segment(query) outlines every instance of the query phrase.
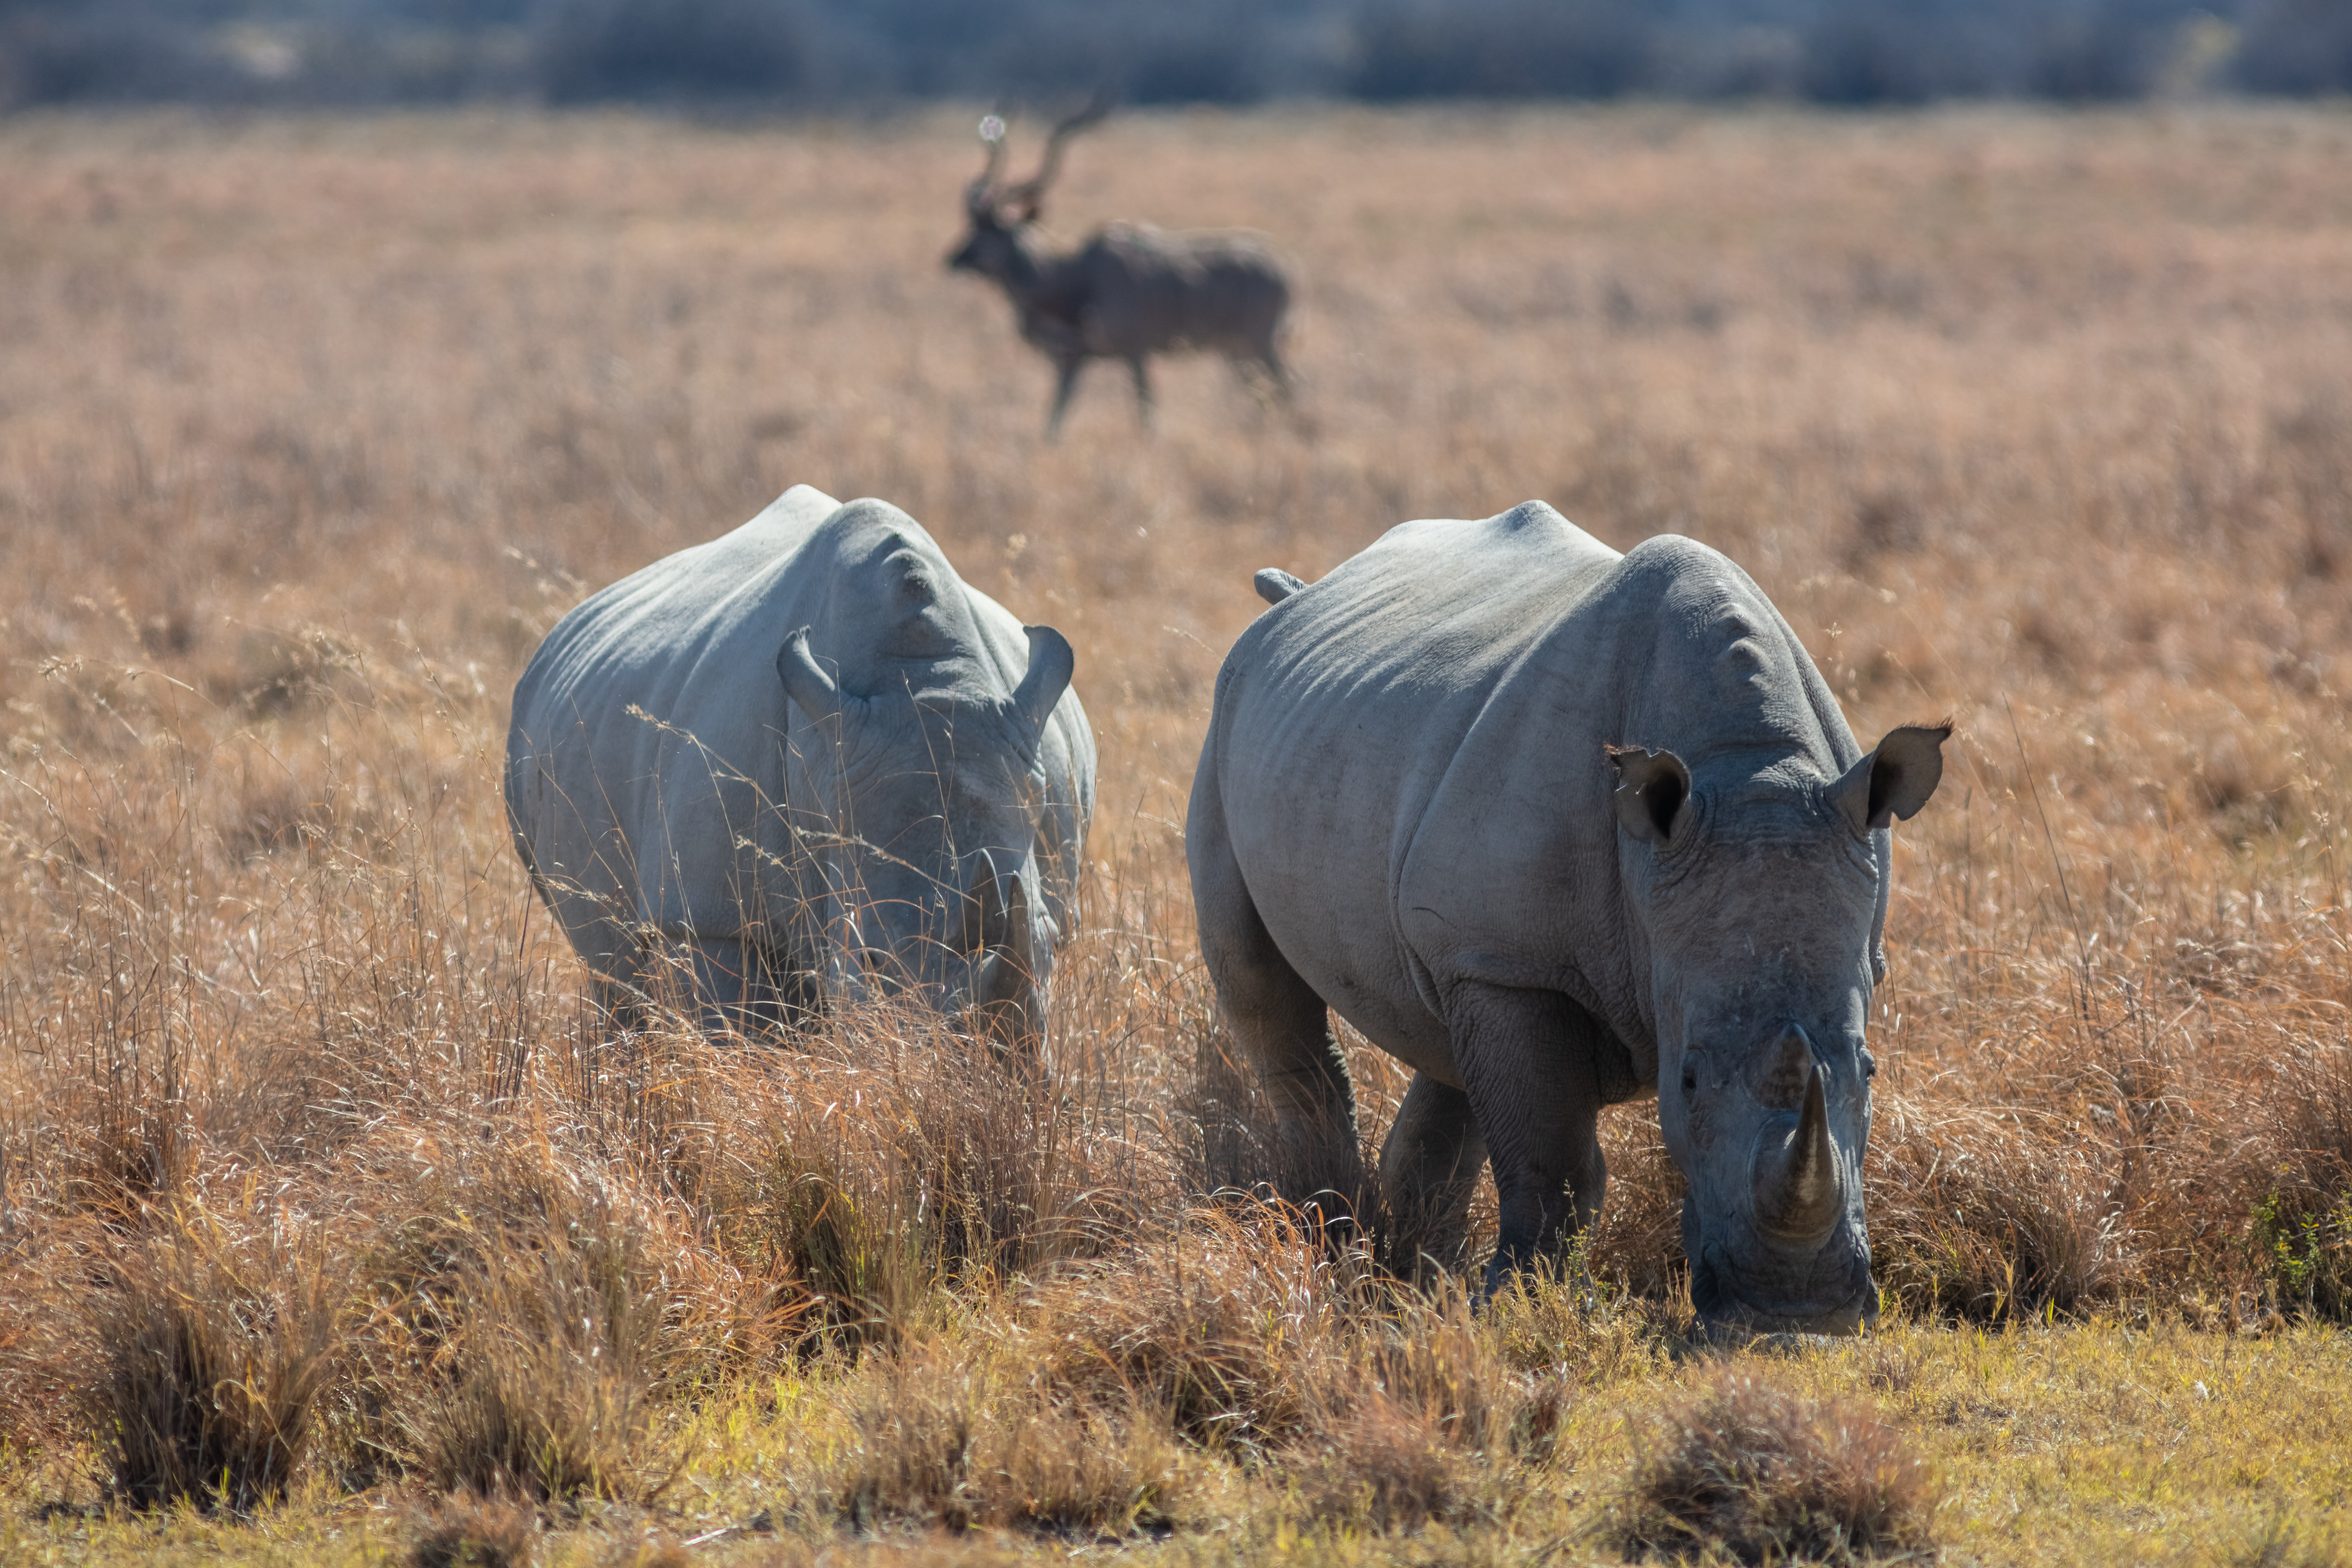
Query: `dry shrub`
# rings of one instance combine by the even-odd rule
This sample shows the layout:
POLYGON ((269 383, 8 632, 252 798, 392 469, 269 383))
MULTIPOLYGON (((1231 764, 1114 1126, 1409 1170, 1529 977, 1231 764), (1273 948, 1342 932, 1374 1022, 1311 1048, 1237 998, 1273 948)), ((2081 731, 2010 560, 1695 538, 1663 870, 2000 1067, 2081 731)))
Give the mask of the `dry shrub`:
MULTIPOLYGON (((1176 1101, 1177 1124, 1183 1136, 1182 1163, 1185 1191, 1196 1194, 1252 1191, 1264 1182, 1278 1186, 1282 1163, 1280 1141, 1272 1107, 1254 1069, 1242 1058, 1240 1048, 1217 1016, 1213 994, 1190 996, 1168 1021, 1171 1053, 1183 1053, 1188 1043, 1192 1069, 1176 1101)), ((1192 975, 1197 991, 1207 993, 1204 973, 1192 975)))
POLYGON ((1930 1123, 1911 1105, 1889 1096, 1882 1101, 1868 1199, 1874 1268, 1883 1291, 1909 1309, 1986 1321, 2073 1310, 2108 1299, 2126 1280, 2126 1222, 2101 1152, 2042 1116, 1970 1109, 1946 1108, 1930 1123))
POLYGON ((754 1063, 725 1078, 723 1110, 713 1098, 712 1144, 695 1153, 709 1172, 702 1197, 719 1215, 730 1248, 783 1259, 819 1299, 819 1320, 842 1343, 892 1342, 922 1316, 942 1280, 982 1277, 1048 1252, 1072 1191, 1055 1185, 1048 1150, 1059 1141, 1033 1087, 979 1046, 898 1008, 875 1006, 836 1018, 829 1036, 798 1042, 792 1057, 754 1063))
POLYGON ((850 1409, 856 1438, 837 1493, 843 1516, 866 1530, 894 1522, 950 1529, 1015 1528, 1086 1537, 1115 1538, 1169 1525, 1186 1481, 1180 1453, 1164 1416, 1137 1400, 1084 1404, 1029 1384, 970 1346, 937 1342, 920 1352, 881 1367, 850 1409))
POLYGON ((1308 1426, 1283 1456, 1305 1513, 1317 1521, 1410 1531, 1434 1522, 1457 1525, 1500 1517, 1508 1509, 1506 1484, 1523 1464, 1539 1465, 1549 1457, 1566 1409, 1566 1389, 1559 1380, 1519 1374, 1504 1360, 1492 1335, 1472 1321, 1467 1298, 1451 1289, 1436 1300, 1405 1299, 1392 1315, 1370 1318, 1349 1335, 1344 1349, 1315 1363, 1309 1376, 1308 1426))
POLYGON ((696 1559, 682 1544, 672 1539, 656 1539, 648 1541, 625 1542, 619 1543, 597 1560, 596 1568, 690 1568, 696 1559))
POLYGON ((1580 1386, 1598 1386, 1655 1372, 1674 1343, 1696 1322, 1686 1299, 1663 1303, 1642 1297, 1621 1295, 1580 1275, 1572 1258, 1563 1265, 1545 1263, 1517 1274, 1481 1306, 1480 1320, 1504 1365, 1518 1372, 1541 1372, 1575 1380, 1580 1386))
POLYGON ((1024 1305, 1021 1339, 1055 1394, 1093 1411, 1153 1410, 1185 1441, 1251 1465, 1275 1464, 1293 1479, 1302 1510, 1317 1520, 1390 1529, 1495 1516, 1502 1507, 1496 1481, 1512 1465, 1547 1458, 1565 1409, 1565 1389, 1557 1378, 1528 1376, 1505 1360, 1497 1336, 1473 1320, 1466 1297, 1454 1286, 1431 1298, 1383 1277, 1362 1249, 1333 1249, 1297 1211, 1276 1204, 1238 1204, 1196 1212, 1161 1238, 1037 1289, 1024 1305))
POLYGON ((726 1210, 728 1228, 739 1241, 785 1258, 812 1291, 816 1312, 811 1321, 830 1342, 852 1347, 898 1342, 922 1316, 939 1280, 936 1260, 927 1256, 918 1215, 864 1163, 837 1158, 813 1140, 776 1141, 738 1184, 726 1210))
POLYGON ((540 1521, 537 1510, 509 1497, 463 1493, 436 1499, 419 1514, 409 1559, 410 1568, 526 1568, 536 1554, 540 1521))
POLYGON ((541 1129, 511 1124, 478 1140, 407 1131, 404 1151, 369 1174, 379 1229, 363 1266, 373 1309, 353 1408, 355 1446, 441 1489, 549 1500, 593 1497, 646 1500, 662 1490, 669 1473, 648 1450, 648 1430, 660 1395, 714 1384, 729 1371, 757 1363, 781 1342, 805 1303, 783 1276, 741 1268, 711 1248, 679 1205, 655 1197, 585 1150, 564 1151, 541 1129))
POLYGON ((80 1230, 73 1241, 54 1234, 33 1237, 10 1233, 0 1246, 0 1441, 26 1451, 75 1441, 86 1414, 82 1394, 90 1361, 89 1313, 73 1310, 78 1303, 65 1299, 95 1271, 88 1256, 90 1228, 87 1225, 43 1227, 44 1231, 80 1230))
POLYGON ((1310 1417, 1309 1364, 1335 1341, 1348 1316, 1369 1298, 1374 1287, 1370 1259, 1360 1252, 1329 1250, 1296 1210, 1272 1204, 1239 1203, 1187 1215, 1161 1238, 1044 1287, 1030 1300, 1027 1324, 1054 1385, 1098 1405, 1137 1396, 1165 1411, 1178 1434, 1202 1447, 1247 1452, 1286 1442, 1306 1429, 1310 1417))
POLYGON ((1632 1556, 1719 1553, 1748 1564, 1796 1561, 1839 1562, 1928 1551, 1938 1492, 1931 1473, 1894 1429, 1849 1404, 1811 1402, 1739 1371, 1724 1371, 1655 1419, 1612 1524, 1619 1545, 1632 1556))
MULTIPOLYGON (((943 1287, 977 1286, 1058 1260, 1097 1255, 1135 1231, 1138 1211, 1175 1195, 1171 1160, 1142 1145, 1127 1124, 1132 1114, 1098 1071, 1066 1070, 1048 1081, 903 1006, 850 1008, 785 1046, 730 1055, 705 1049, 677 1076, 691 1081, 692 1110, 669 1162, 677 1184, 710 1215, 715 1237, 734 1257, 769 1259, 805 1285, 817 1302, 809 1321, 832 1345, 895 1344, 935 1316, 943 1287)), ((1095 1042, 1080 1042, 1065 1056, 1079 1070, 1095 1042)))
POLYGON ((1333 1412, 1320 1426, 1317 1447, 1292 1457, 1288 1467, 1302 1513, 1318 1521, 1359 1524, 1379 1531, 1420 1529, 1432 1522, 1460 1524, 1491 1512, 1495 1500, 1480 1484, 1485 1476, 1476 1455, 1465 1451, 1435 1419, 1375 1391, 1349 1400, 1344 1412, 1333 1412))
POLYGON ((420 1479, 441 1489, 509 1489, 535 1499, 648 1498, 660 1492, 669 1478, 645 1457, 653 1415, 646 1328, 638 1301, 614 1302, 593 1279, 593 1264, 558 1253, 492 1268, 467 1283, 454 1306, 460 1321, 399 1417, 405 1455, 420 1479))
POLYGON ((2338 1321, 2352 1320, 2352 1046, 2340 1042, 2305 1042, 2288 1049, 2259 1106, 2271 1154, 2271 1184, 2255 1208, 2255 1241, 2262 1250, 2278 1307, 2338 1321))
POLYGON ((336 1289, 315 1247, 298 1248, 280 1232, 240 1236, 226 1217, 187 1205, 152 1215, 152 1231, 127 1244, 86 1306, 99 1363, 86 1395, 88 1416, 112 1494, 138 1508, 166 1507, 183 1502, 242 1510, 281 1497, 310 1444, 336 1350, 336 1289))

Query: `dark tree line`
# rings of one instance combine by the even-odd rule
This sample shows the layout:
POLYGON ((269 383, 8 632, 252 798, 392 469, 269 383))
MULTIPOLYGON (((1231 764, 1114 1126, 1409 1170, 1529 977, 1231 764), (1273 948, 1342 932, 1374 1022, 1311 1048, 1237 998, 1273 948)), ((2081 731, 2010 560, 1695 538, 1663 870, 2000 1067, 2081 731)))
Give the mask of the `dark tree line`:
POLYGON ((1107 86, 1129 102, 1246 102, 1299 95, 1389 101, 1436 99, 1776 98, 1855 106, 1975 96, 2120 100, 2187 85, 2296 96, 2352 91, 2352 0, 0 0, 0 106, 112 101, 389 103, 493 99, 824 108, 949 96, 1074 94, 1107 86))

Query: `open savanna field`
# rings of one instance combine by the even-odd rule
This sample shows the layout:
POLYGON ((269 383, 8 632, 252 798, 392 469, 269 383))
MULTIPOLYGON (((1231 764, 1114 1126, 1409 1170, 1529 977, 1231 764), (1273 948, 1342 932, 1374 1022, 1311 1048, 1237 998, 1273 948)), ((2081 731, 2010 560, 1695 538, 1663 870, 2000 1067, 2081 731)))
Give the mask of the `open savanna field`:
MULTIPOLYGON (((2352 113, 2213 105, 2070 116, 1988 108, 1886 118, 1677 110, 1126 115, 1076 145, 1046 219, 1068 241, 1111 216, 1262 228, 1297 270, 1297 417, 1265 409, 1213 363, 1163 365, 1157 432, 1139 434, 1123 373, 1097 367, 1057 446, 1040 439, 1051 378, 992 291, 942 269, 979 158, 966 111, 875 122, 704 126, 636 118, 18 119, 0 123, 0 1546, 7 1562, 1005 1561, 1125 1543, 1164 1561, 1611 1562, 1657 1529, 1674 1450, 1734 1414, 1891 1518, 1886 1547, 1984 1562, 2337 1563, 2352 1553, 2352 113), (1680 1192, 1647 1103, 1608 1112, 1611 1194, 1586 1251, 1598 1298, 1549 1279, 1470 1310, 1459 1283, 1401 1284, 1229 1190, 1273 1170, 1262 1104, 1219 1026, 1192 928, 1181 817, 1221 653, 1257 610, 1254 568, 1318 574, 1409 517, 1483 517, 1537 496, 1618 548, 1670 531, 1723 548, 1773 596, 1864 735, 1952 715, 1942 790, 1898 835, 1867 1204, 1885 1313, 1868 1338, 1769 1354, 1695 1349, 1676 1223, 1680 1192), (497 784, 513 679, 546 628, 593 587, 741 522, 792 482, 905 507, 979 587, 1069 637, 1103 761, 1081 921, 1056 974, 1050 1095, 909 1016, 847 1015, 804 1041, 605 1034, 512 852, 497 784)), ((1357 1048, 1364 1140, 1376 1148, 1404 1078, 1357 1048)), ((1822 1529, 1766 1520, 1763 1552, 1823 1544, 1822 1529)), ((1745 1485, 1755 1510, 1797 1496, 1786 1471, 1745 1485)))

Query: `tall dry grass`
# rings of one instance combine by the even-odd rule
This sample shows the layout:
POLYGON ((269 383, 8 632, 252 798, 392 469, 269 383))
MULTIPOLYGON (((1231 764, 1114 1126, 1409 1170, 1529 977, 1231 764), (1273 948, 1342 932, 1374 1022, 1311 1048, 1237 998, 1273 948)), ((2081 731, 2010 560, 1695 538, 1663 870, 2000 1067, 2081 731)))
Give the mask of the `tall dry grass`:
MULTIPOLYGON (((1002 1408, 1081 1455, 1101 1423, 1165 1435, 1171 1469, 984 1469, 871 1470, 849 1512, 1124 1528, 1181 1509, 1183 1456, 1223 1446, 1353 1518, 1475 1520, 1538 1447, 1545 1394, 1500 1363, 1461 1375, 1381 1347, 1399 1306, 1318 1250, 1221 1236, 1197 1201, 1279 1168, 1194 956, 1180 847, 1182 802, 1220 653, 1254 611, 1252 568, 1319 573, 1407 516, 1486 514, 1538 495, 1616 545, 1673 529, 1727 549, 1774 595, 1864 731, 1950 711, 1961 731, 1940 798, 1900 838, 1869 1204, 1882 1277, 1899 1306, 1990 1321, 2100 1309, 2235 1325, 2268 1309, 2343 1317, 2352 1298, 2352 1100, 2343 839, 2352 637, 2352 131, 2335 111, 2216 108, 2058 117, 1988 110, 1838 120, 1679 111, 1134 116, 1088 142, 1055 195, 1059 226, 1116 215, 1263 226, 1297 263, 1307 431, 1265 424, 1213 365, 1171 368, 1152 438, 1109 383, 1085 390, 1062 446, 1039 442, 1047 379, 990 295, 941 272, 971 153, 963 120, 707 130, 632 119, 15 120, 0 129, 0 1420, 35 1444, 87 1432, 77 1366, 102 1342, 163 1297, 120 1259, 177 1255, 198 1212, 347 1281, 315 1426, 340 1473, 549 1498, 653 1495, 671 1470, 664 1415, 748 1370, 892 1348, 917 1370, 967 1310, 1091 1326, 1013 1351, 1045 1382, 1002 1408), (494 785, 510 680, 546 626, 593 586, 734 524, 800 480, 906 506, 976 584, 1071 636, 1105 763, 1084 907, 1054 997, 1055 1091, 1027 1096, 919 1018, 852 1016, 793 1048, 660 1028, 608 1038, 511 857, 494 785)), ((1613 1184, 1590 1261, 1673 1321, 1679 1186, 1641 1105, 1606 1118, 1613 1184)), ((1531 1307, 1495 1332, 1550 1359, 1638 1353, 1531 1307)), ((1403 1087, 1394 1064, 1356 1049, 1370 1142, 1403 1087)), ((951 1432, 967 1394, 918 1390, 951 1432)))

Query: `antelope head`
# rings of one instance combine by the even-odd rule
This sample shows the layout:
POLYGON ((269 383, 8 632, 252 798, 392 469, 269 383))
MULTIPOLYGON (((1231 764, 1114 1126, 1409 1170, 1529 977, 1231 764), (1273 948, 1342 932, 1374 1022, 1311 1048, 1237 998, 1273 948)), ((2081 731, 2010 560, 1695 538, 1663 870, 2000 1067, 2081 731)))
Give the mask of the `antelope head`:
POLYGON ((1022 232, 1038 217, 1045 195, 1057 176, 1066 141, 1107 118, 1112 103, 1108 92, 1098 93, 1087 106, 1055 124, 1035 175, 1018 184, 1000 185, 1004 160, 1007 122, 1001 114, 992 112, 981 121, 980 136, 987 150, 985 168, 966 190, 966 205, 970 229, 962 243, 946 260, 950 269, 967 270, 1001 280, 1017 277, 1029 261, 1022 232))

